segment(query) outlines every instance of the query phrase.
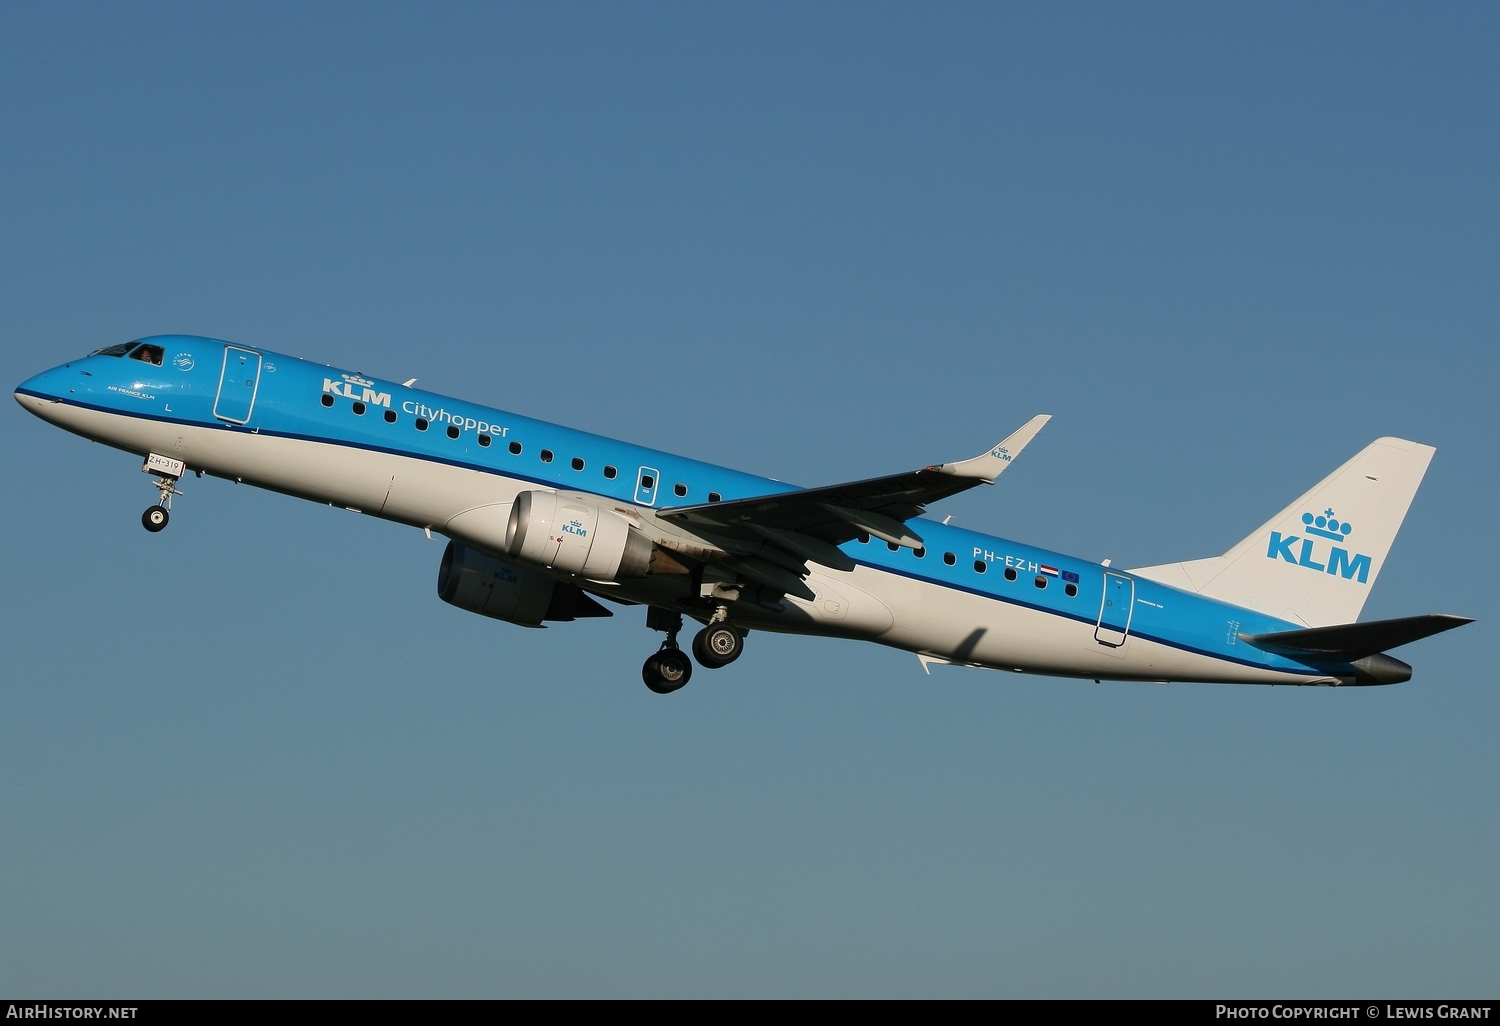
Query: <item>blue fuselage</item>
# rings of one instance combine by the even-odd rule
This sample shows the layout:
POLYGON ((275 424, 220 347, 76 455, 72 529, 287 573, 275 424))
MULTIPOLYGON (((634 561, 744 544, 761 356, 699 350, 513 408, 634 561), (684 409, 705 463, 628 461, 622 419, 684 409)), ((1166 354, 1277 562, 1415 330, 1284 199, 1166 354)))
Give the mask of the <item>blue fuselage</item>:
MULTIPOLYGON (((58 406, 107 416, 108 421, 158 425, 151 439, 168 438, 174 429, 306 441, 347 453, 380 453, 551 489, 590 493, 647 510, 795 491, 794 486, 383 380, 282 355, 197 337, 161 336, 142 341, 160 349, 160 364, 128 356, 94 355, 58 366, 19 385, 16 396, 39 401, 28 408, 67 428, 145 455, 131 431, 94 428, 106 420, 73 421, 44 412, 58 406)), ((1245 671, 1266 673, 1266 680, 1325 679, 1340 668, 1309 665, 1247 645, 1239 635, 1275 632, 1304 626, 1105 568, 1096 563, 927 519, 915 522, 926 545, 915 551, 874 540, 851 541, 841 548, 861 568, 1018 611, 1026 610, 1075 623, 1085 640, 1100 623, 1111 578, 1128 582, 1129 594, 1119 627, 1165 651, 1206 658, 1238 671, 1184 675, 1163 666, 1162 679, 1247 679, 1245 671)), ((189 468, 344 506, 344 495, 323 494, 303 477, 295 485, 254 465, 226 465, 224 459, 196 456, 214 447, 182 441, 189 468)), ((363 513, 442 531, 443 524, 375 499, 376 488, 356 506, 363 513)), ((1059 660, 1014 668, 1100 677, 1098 666, 1059 660)), ((934 650, 919 639, 871 638, 917 651, 934 650)), ((1117 676, 1152 679, 1152 672, 1134 666, 1117 676)), ((954 659, 996 665, 997 659, 954 659)))

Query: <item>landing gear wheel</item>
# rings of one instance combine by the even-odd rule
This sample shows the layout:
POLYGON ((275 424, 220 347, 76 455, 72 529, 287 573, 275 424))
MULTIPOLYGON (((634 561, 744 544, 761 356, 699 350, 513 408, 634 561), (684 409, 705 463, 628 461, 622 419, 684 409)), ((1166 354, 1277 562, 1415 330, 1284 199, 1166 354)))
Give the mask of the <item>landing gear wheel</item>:
POLYGON ((658 694, 669 694, 681 688, 688 683, 692 672, 692 663, 679 649, 673 648, 658 651, 646 660, 642 672, 643 679, 648 689, 658 694))
POLYGON ((726 624, 719 623, 710 625, 696 635, 692 643, 692 651, 699 664, 707 668, 720 668, 729 664, 739 657, 743 651, 743 636, 736 630, 726 624))
POLYGON ((154 505, 146 510, 142 516, 142 524, 148 532, 156 533, 164 529, 169 521, 169 511, 161 505, 154 505))

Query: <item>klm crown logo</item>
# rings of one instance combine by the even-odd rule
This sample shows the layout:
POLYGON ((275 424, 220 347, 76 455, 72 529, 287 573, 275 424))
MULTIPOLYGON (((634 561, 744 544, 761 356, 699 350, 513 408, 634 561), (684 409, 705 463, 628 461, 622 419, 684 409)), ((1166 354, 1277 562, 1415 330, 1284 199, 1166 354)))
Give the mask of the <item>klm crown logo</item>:
POLYGON ((1315 571, 1341 576, 1345 579, 1357 579, 1362 584, 1367 583, 1372 561, 1368 554, 1350 555, 1349 551, 1340 545, 1331 545, 1320 563, 1317 558, 1315 538, 1327 539, 1333 542, 1345 542, 1354 529, 1350 523, 1340 520, 1330 506, 1320 516, 1307 511, 1301 516, 1303 537, 1290 533, 1284 535, 1278 531, 1271 531, 1267 557, 1273 560, 1282 560, 1315 571))
POLYGON ((375 382, 356 374, 341 374, 342 381, 337 381, 327 378, 323 378, 323 392, 338 395, 389 409, 391 404, 391 393, 376 390, 375 382))
POLYGON ((1302 515, 1305 533, 1337 541, 1343 541, 1352 531, 1352 526, 1348 523, 1337 520, 1333 509, 1328 507, 1323 515, 1315 516, 1309 512, 1302 515))

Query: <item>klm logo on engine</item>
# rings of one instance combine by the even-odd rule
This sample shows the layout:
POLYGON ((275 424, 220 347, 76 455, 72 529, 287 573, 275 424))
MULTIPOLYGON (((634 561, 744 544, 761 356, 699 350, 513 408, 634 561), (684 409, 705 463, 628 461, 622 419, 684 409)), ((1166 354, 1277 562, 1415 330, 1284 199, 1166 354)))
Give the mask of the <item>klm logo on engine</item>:
POLYGON ((1333 509, 1329 508, 1321 516, 1304 512, 1302 534, 1310 537, 1271 531, 1267 557, 1274 560, 1281 560, 1316 571, 1339 575, 1346 579, 1357 579, 1362 584, 1367 582, 1372 560, 1368 554, 1351 555, 1347 549, 1331 542, 1346 542, 1353 529, 1351 524, 1338 520, 1333 509), (1318 539, 1327 539, 1330 543, 1325 551, 1320 553, 1322 542, 1318 539))
POLYGON ((581 538, 587 537, 589 532, 580 519, 572 519, 560 527, 561 533, 574 535, 581 538))
POLYGON ((341 382, 327 378, 323 379, 323 392, 361 401, 369 405, 390 407, 391 401, 390 393, 374 391, 375 382, 363 378, 357 375, 343 374, 341 382))

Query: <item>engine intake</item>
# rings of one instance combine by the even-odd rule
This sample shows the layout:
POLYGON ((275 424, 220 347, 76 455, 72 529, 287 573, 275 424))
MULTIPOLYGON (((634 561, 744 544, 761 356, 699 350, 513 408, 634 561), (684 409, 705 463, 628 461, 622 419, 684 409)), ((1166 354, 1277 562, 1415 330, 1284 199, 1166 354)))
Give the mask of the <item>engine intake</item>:
POLYGON ((612 614, 580 589, 531 570, 512 566, 450 541, 443 555, 438 577, 438 592, 441 599, 464 610, 529 627, 540 627, 544 621, 568 621, 585 617, 606 617, 612 614))
POLYGON ((517 495, 506 530, 505 551, 514 558, 539 566, 597 580, 610 580, 645 576, 649 569, 653 546, 647 538, 632 528, 625 518, 585 502, 566 499, 551 491, 523 491, 517 495))

